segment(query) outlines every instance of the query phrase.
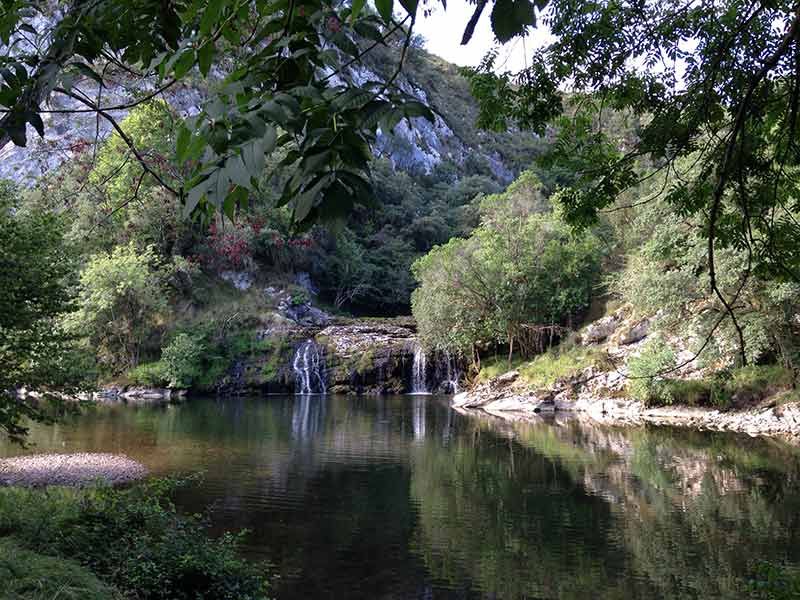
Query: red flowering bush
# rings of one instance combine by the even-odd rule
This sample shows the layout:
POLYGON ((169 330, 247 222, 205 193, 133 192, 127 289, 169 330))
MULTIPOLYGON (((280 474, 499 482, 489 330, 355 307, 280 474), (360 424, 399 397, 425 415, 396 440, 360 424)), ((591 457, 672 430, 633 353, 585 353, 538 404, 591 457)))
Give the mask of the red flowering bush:
POLYGON ((215 221, 210 225, 207 241, 208 251, 205 262, 207 266, 219 270, 252 270, 254 266, 253 255, 253 241, 255 234, 254 228, 249 222, 233 223, 226 223, 221 226, 215 221))

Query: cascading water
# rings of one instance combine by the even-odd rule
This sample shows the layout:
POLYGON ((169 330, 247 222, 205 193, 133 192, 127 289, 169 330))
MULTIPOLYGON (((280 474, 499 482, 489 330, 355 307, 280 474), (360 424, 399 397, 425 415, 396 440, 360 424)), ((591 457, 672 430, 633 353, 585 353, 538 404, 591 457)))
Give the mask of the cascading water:
POLYGON ((459 394, 459 388, 458 384, 461 375, 458 366, 457 361, 451 356, 449 352, 445 351, 445 375, 443 379, 443 386, 447 392, 454 394, 459 394))
POLYGON ((293 368, 295 375, 295 393, 304 395, 311 394, 326 394, 325 370, 324 357, 321 348, 312 340, 308 340, 297 348, 293 361, 293 368))
POLYGON ((430 393, 427 387, 426 377, 427 371, 427 357, 421 345, 417 344, 414 348, 414 353, 412 369, 412 386, 411 393, 421 395, 430 393))

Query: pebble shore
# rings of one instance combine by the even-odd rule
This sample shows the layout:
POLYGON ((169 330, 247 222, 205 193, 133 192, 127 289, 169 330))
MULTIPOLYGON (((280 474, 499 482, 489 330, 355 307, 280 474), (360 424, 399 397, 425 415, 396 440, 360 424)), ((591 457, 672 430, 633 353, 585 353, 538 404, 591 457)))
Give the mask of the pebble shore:
POLYGON ((76 454, 43 454, 15 457, 0 460, 0 485, 37 487, 48 486, 84 486, 100 482, 115 485, 131 482, 147 476, 147 470, 142 464, 123 455, 100 453, 78 453, 76 454))

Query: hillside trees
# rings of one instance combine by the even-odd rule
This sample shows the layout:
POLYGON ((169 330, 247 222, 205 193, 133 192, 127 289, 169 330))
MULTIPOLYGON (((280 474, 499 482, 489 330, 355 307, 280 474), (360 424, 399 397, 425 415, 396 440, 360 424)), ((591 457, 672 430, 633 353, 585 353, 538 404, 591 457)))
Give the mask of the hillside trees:
MULTIPOLYGON (((376 15, 361 2, 350 5, 333 0, 309 0, 301 4, 274 0, 264 2, 207 0, 71 2, 57 8, 42 0, 13 0, 0 9, 2 84, 0 91, 0 147, 9 142, 26 145, 29 125, 42 137, 45 131, 44 110, 92 112, 119 132, 144 174, 180 200, 187 214, 207 214, 216 210, 231 214, 256 187, 268 157, 278 152, 283 179, 282 202, 291 206, 297 222, 341 214, 369 198, 368 162, 378 126, 389 132, 404 117, 434 118, 430 109, 397 86, 397 76, 412 43, 414 24, 421 9, 416 0, 378 2, 376 15), (193 77, 208 84, 208 94, 199 113, 181 127, 176 139, 176 159, 189 167, 177 183, 168 180, 148 164, 133 141, 123 136, 117 120, 118 112, 160 95, 193 77), (400 54, 398 70, 384 81, 359 81, 351 71, 372 48, 394 42, 400 54), (102 88, 122 80, 143 91, 118 104, 103 98, 102 88), (66 108, 42 108, 55 96, 69 103, 66 108)), ((515 3, 511 12, 507 0, 497 0, 491 24, 502 41, 523 33, 535 22, 533 4, 527 0, 515 3)))
POLYGON ((432 348, 458 352, 471 356, 478 345, 492 342, 507 344, 511 355, 516 347, 526 356, 541 351, 587 308, 598 272, 602 253, 598 239, 591 233, 574 236, 567 225, 546 209, 547 205, 537 180, 527 172, 504 193, 485 198, 481 204, 481 225, 467 238, 457 238, 437 247, 416 262, 413 267, 419 286, 412 296, 412 306, 423 341, 432 348))
POLYGON ((558 195, 566 220, 577 227, 593 226, 604 211, 621 207, 620 195, 645 180, 665 173, 665 186, 653 195, 664 199, 677 215, 696 218, 701 229, 707 285, 722 307, 738 339, 739 361, 747 363, 746 334, 735 309, 737 298, 726 289, 723 256, 729 250, 744 256, 747 267, 741 271, 741 280, 754 276, 773 281, 800 281, 800 228, 797 223, 797 166, 800 162, 799 130, 800 82, 797 60, 800 43, 800 13, 793 2, 759 3, 732 0, 719 3, 686 3, 679 0, 635 2, 580 2, 552 0, 543 11, 544 21, 554 35, 553 41, 536 51, 529 68, 518 74, 493 74, 493 56, 473 73, 473 89, 483 106, 483 125, 501 130, 512 122, 543 132, 546 124, 555 119, 559 136, 549 163, 578 175, 558 195), (642 118, 636 138, 623 141, 608 130, 606 117, 614 111, 642 118), (561 117, 565 89, 569 89, 573 115, 561 117))

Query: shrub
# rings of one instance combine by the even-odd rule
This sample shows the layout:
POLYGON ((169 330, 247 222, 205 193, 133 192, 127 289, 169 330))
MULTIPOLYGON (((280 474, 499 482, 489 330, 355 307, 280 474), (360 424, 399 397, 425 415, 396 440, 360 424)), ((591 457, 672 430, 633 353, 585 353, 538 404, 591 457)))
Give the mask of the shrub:
POLYGON ((780 565, 766 561, 759 561, 753 568, 753 575, 747 583, 747 589, 750 598, 765 600, 790 600, 800 597, 800 575, 796 568, 780 565))
POLYGON ((266 582, 259 570, 239 557, 237 548, 240 536, 228 534, 216 539, 208 537, 205 524, 198 516, 180 516, 168 498, 178 484, 170 480, 158 480, 123 490, 104 487, 84 490, 32 490, 8 489, 0 490, 0 533, 13 534, 19 545, 31 551, 72 560, 87 568, 102 580, 118 589, 123 595, 141 600, 266 600, 266 582))
POLYGON ((164 385, 168 382, 168 377, 165 371, 164 365, 159 361, 142 364, 129 371, 127 375, 132 384, 137 385, 151 387, 156 387, 164 385))
POLYGON ((554 327, 567 326, 588 307, 602 252, 597 237, 590 233, 577 237, 556 215, 543 213, 547 206, 537 179, 527 172, 503 194, 485 198, 481 203, 482 223, 467 239, 452 238, 447 244, 437 247, 414 263, 413 272, 420 285, 412 296, 412 307, 423 343, 430 348, 472 355, 473 346, 494 341, 518 348, 521 354, 529 356, 542 351, 548 344, 554 327))
POLYGON ((633 397, 649 406, 672 403, 672 396, 669 390, 669 386, 662 373, 675 365, 675 354, 668 344, 659 336, 653 336, 643 347, 640 353, 628 361, 629 375, 628 389, 633 397))
POLYGON ((202 362, 205 351, 202 341, 185 333, 179 333, 162 351, 161 363, 163 371, 171 387, 188 388, 202 375, 202 362))

